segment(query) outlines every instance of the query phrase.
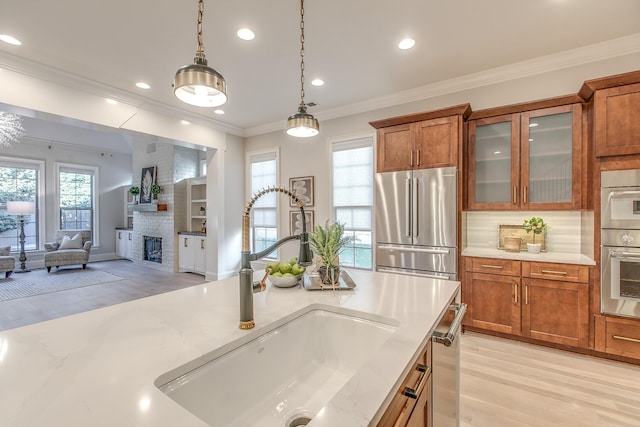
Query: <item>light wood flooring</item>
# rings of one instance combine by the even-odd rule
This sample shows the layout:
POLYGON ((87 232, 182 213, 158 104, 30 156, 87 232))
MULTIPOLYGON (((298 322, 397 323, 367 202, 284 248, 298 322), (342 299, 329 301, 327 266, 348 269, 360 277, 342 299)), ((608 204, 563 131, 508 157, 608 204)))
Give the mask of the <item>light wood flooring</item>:
POLYGON ((489 336, 467 332, 461 336, 461 427, 513 427, 530 426, 543 427, 552 426, 575 427, 640 427, 640 366, 611 361, 489 336))
MULTIPOLYGON (((461 336, 461 427, 640 427, 640 366, 621 363, 479 334, 467 332, 461 336)), ((147 268, 124 260, 89 263, 88 267, 116 273, 125 280, 32 297, 0 302, 0 331, 195 285, 205 281, 203 276, 187 273, 169 273, 147 268)))
MULTIPOLYGON (((62 291, 52 293, 0 302, 0 331, 14 328, 95 309, 107 306, 200 284, 205 282, 204 276, 190 273, 173 273, 144 267, 127 260, 114 260, 88 263, 87 268, 103 270, 125 278, 124 280, 62 291)), ((38 274, 45 275, 46 270, 37 270, 27 274, 38 274)), ((81 266, 69 266, 61 268, 81 268, 81 266)), ((53 269, 51 274, 55 274, 53 269)))

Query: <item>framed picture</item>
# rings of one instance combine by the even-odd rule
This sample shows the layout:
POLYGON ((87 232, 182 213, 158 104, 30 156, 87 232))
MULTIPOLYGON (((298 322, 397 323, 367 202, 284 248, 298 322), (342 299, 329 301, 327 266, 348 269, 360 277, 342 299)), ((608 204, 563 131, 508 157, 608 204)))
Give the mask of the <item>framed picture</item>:
POLYGON ((156 172, 157 174, 156 166, 151 166, 142 168, 141 180, 140 191, 140 204, 149 204, 153 203, 153 195, 150 190, 151 185, 156 182, 156 172))
MULTIPOLYGON (((302 177, 290 178, 289 183, 289 187, 296 196, 305 202, 305 206, 312 207, 314 206, 314 176, 308 176, 306 177, 302 177)), ((295 202, 290 198, 290 207, 296 207, 295 202)))
MULTIPOLYGON (((300 234, 302 232, 302 228, 301 213, 299 209, 294 211, 290 211, 290 235, 300 234)), ((314 211, 310 210, 305 210, 305 216, 307 233, 313 231, 314 223, 314 211)))

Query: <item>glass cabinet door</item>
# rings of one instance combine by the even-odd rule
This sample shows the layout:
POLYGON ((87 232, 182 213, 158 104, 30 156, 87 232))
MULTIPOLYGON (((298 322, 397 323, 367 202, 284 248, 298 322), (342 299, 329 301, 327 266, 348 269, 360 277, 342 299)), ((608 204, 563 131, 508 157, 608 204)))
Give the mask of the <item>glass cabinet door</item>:
POLYGON ((472 173, 470 174, 469 203, 471 209, 496 208, 511 208, 517 200, 518 175, 513 172, 518 170, 519 156, 519 121, 509 116, 471 121, 469 129, 471 143, 470 148, 472 173))
POLYGON ((580 169, 573 164, 580 161, 574 158, 574 148, 576 143, 580 143, 581 138, 580 125, 580 106, 568 106, 524 113, 522 123, 522 199, 523 207, 534 208, 545 204, 555 208, 563 207, 570 208, 574 206, 574 183, 579 177, 575 176, 575 171, 580 169))

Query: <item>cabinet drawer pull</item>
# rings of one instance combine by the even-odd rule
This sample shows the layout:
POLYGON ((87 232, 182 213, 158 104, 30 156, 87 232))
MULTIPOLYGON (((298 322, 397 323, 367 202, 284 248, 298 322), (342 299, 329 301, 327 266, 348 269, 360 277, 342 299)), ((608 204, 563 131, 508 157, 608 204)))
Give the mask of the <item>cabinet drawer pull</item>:
POLYGON ((514 283, 514 304, 518 305, 518 284, 516 283, 514 283))
POLYGON ((410 155, 410 166, 413 167, 414 165, 414 159, 413 150, 411 150, 410 155))
POLYGON ((201 249, 205 249, 204 244, 204 239, 201 239, 201 249))
POLYGON ((525 305, 528 305, 528 285, 525 285, 525 305))
POLYGON ((527 186, 524 186, 523 191, 523 196, 522 194, 523 200, 523 204, 527 204, 528 202, 528 190, 527 186))
POLYGON ((568 275, 568 272, 564 271, 562 271, 546 270, 543 269, 540 271, 544 274, 562 275, 568 275))
POLYGON ((640 343, 640 339, 632 338, 616 335, 612 335, 612 338, 620 340, 622 340, 636 343, 640 343))
POLYGON ((128 236, 128 240, 130 240, 131 242, 132 238, 132 233, 129 233, 128 236))
POLYGON ((425 365, 419 364, 416 369, 422 373, 422 375, 419 380, 415 388, 405 387, 403 394, 408 397, 417 400, 420 396, 424 388, 425 383, 430 374, 431 368, 425 365))
POLYGON ((517 204, 517 187, 515 186, 513 186, 513 204, 517 204))
POLYGON ((420 150, 417 150, 417 166, 420 166, 421 161, 420 158, 420 150))
POLYGON ((504 267, 502 266, 491 265, 481 264, 481 267, 486 268, 498 269, 502 269, 504 267))
POLYGON ((188 242, 188 238, 187 239, 185 236, 183 245, 185 248, 188 247, 187 240, 188 242))

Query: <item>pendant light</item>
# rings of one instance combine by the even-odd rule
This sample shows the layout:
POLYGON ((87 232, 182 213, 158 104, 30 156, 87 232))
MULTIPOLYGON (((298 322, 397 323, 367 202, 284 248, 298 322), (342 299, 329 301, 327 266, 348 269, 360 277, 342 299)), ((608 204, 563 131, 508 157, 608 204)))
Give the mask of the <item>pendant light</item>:
POLYGON ((203 0, 199 0, 199 4, 197 30, 197 49, 194 60, 194 64, 184 66, 177 70, 173 83, 175 97, 188 104, 201 107, 217 107, 227 102, 226 83, 223 76, 214 69, 209 67, 205 56, 202 38, 202 22, 204 7, 203 0))
POLYGON ((300 39, 301 44, 300 55, 300 83, 301 87, 300 96, 301 100, 297 113, 289 117, 287 121, 287 134, 296 137, 309 137, 317 135, 319 132, 319 123, 317 119, 306 111, 306 105, 304 101, 304 0, 300 0, 300 14, 301 18, 300 25, 301 34, 300 39))

